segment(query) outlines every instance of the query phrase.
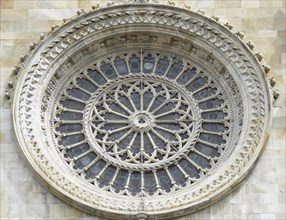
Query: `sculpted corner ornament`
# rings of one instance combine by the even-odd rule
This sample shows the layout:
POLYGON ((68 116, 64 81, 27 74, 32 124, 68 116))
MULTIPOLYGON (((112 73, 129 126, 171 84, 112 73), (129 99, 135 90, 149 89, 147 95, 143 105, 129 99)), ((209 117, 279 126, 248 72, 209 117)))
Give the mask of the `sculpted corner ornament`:
MULTIPOLYGON (((14 70, 17 80, 13 100, 14 125, 20 145, 27 158, 40 177, 48 184, 51 191, 59 197, 92 213, 116 219, 159 219, 172 218, 198 210, 222 197, 244 178, 261 152, 268 137, 268 128, 271 121, 271 107, 272 99, 265 75, 271 69, 267 66, 260 66, 261 54, 254 55, 248 48, 253 49, 253 45, 249 43, 245 44, 241 41, 243 36, 242 32, 232 33, 230 24, 220 25, 218 17, 207 18, 198 13, 170 6, 134 4, 134 6, 124 5, 78 13, 78 17, 68 20, 61 26, 54 26, 51 34, 43 34, 39 43, 31 45, 30 55, 21 57, 21 64, 14 70)), ((156 1, 134 1, 129 3, 156 3, 156 1)), ((272 78, 269 83, 274 86, 276 81, 272 78)))

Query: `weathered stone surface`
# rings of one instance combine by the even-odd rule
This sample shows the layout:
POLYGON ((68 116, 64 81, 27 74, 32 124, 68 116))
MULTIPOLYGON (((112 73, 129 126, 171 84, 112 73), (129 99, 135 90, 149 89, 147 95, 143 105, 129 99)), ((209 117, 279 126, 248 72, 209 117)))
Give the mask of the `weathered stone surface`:
MULTIPOLYGON (((200 219, 281 219, 285 218, 285 120, 285 24, 285 1, 232 1, 212 1, 174 1, 177 6, 191 5, 193 11, 199 7, 204 9, 210 17, 213 14, 220 17, 225 21, 230 21, 235 30, 240 30, 246 34, 245 38, 255 44, 255 50, 259 49, 264 55, 265 62, 272 67, 271 73, 277 80, 277 87, 281 94, 275 105, 274 114, 274 121, 270 140, 253 173, 231 194, 219 202, 190 216, 178 218, 179 220, 200 219)), ((68 1, 21 1, 3 0, 1 4, 1 44, 1 105, 1 161, 1 218, 6 219, 98 219, 102 220, 105 218, 94 217, 66 204, 51 194, 48 190, 41 186, 23 157, 15 137, 11 120, 11 112, 4 97, 4 91, 10 77, 11 71, 16 64, 20 55, 27 51, 31 43, 39 39, 39 32, 50 30, 50 25, 59 23, 65 12, 69 16, 76 13, 77 8, 91 9, 95 2, 78 0, 68 1), (56 10, 54 17, 49 14, 49 9, 56 10)), ((108 1, 101 1, 100 4, 105 6, 108 1)), ((167 3, 167 1, 160 1, 160 3, 167 3)))

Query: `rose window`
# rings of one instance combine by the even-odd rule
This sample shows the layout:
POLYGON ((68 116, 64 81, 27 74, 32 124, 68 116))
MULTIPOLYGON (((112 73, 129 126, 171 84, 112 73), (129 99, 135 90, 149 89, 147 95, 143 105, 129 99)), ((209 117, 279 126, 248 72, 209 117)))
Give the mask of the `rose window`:
POLYGON ((66 21, 60 26, 53 26, 51 32, 43 35, 37 46, 32 44, 30 53, 21 59, 21 64, 13 71, 18 73, 13 102, 13 111, 15 130, 21 147, 26 157, 41 179, 55 195, 69 203, 94 214, 115 219, 173 219, 178 216, 198 210, 226 195, 232 189, 243 179, 253 166, 267 140, 267 130, 270 123, 271 103, 270 91, 265 76, 266 67, 260 66, 261 54, 251 54, 252 43, 243 44, 240 33, 233 34, 229 29, 229 24, 221 25, 217 20, 205 17, 198 13, 184 9, 156 4, 152 1, 129 1, 117 7, 110 3, 108 8, 95 8, 87 14, 79 10, 78 16, 66 21))

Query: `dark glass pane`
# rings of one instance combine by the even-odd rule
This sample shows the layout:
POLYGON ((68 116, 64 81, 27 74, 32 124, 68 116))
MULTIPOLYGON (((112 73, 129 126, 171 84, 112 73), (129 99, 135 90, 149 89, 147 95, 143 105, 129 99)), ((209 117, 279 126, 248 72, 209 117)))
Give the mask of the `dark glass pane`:
POLYGON ((67 146, 75 144, 84 140, 85 138, 83 134, 79 134, 75 135, 67 136, 61 138, 59 141, 59 145, 67 146))
POLYGON ((140 152, 141 143, 140 134, 138 134, 135 139, 131 147, 131 151, 133 156, 134 156, 140 152))
POLYGON ((151 195, 155 192, 156 188, 156 182, 153 172, 148 172, 144 173, 144 183, 145 191, 149 193, 151 195))
POLYGON ((179 164, 181 167, 186 173, 187 174, 191 177, 194 177, 198 179, 199 177, 199 171, 200 170, 196 169, 191 163, 184 159, 180 161, 179 160, 179 164))
POLYGON ((71 88, 73 89, 67 89, 67 91, 68 95, 69 95, 76 98, 84 101, 88 101, 90 97, 90 93, 89 95, 88 93, 76 88, 71 88))
POLYGON ((104 119, 107 120, 126 120, 126 118, 116 115, 112 113, 107 113, 104 115, 104 119))
POLYGON ((105 166, 106 164, 106 162, 102 160, 98 160, 95 164, 90 167, 86 173, 86 174, 85 178, 88 179, 96 178, 94 177, 99 174, 105 166))
POLYGON ((114 141, 115 141, 122 137, 130 128, 126 128, 126 129, 113 133, 109 135, 109 140, 114 141))
POLYGON ((160 75, 164 75, 167 70, 169 66, 170 60, 169 62, 168 56, 167 58, 166 56, 162 58, 158 61, 157 66, 155 72, 156 74, 160 75))
POLYGON ((61 120, 81 120, 83 116, 83 114, 79 113, 72 112, 66 111, 65 111, 61 112, 62 113, 56 115, 58 119, 59 118, 61 120))
POLYGON ((164 190, 167 192, 170 192, 170 190, 172 186, 170 178, 169 179, 168 175, 165 170, 158 170, 156 174, 158 178, 159 184, 162 188, 164 190))
POLYGON ((180 125, 181 124, 166 123, 157 123, 158 126, 168 129, 174 131, 178 131, 182 129, 180 125))
POLYGON ((186 87, 189 91, 193 92, 201 88, 202 87, 206 84, 207 84, 208 80, 208 78, 207 77, 203 77, 203 78, 200 77, 196 79, 187 86, 186 87))
POLYGON ((63 155, 67 158, 71 158, 71 159, 75 157, 77 157, 82 154, 84 153, 90 149, 90 146, 87 144, 82 144, 78 146, 77 146, 66 151, 65 155, 63 155))
POLYGON ((141 68, 140 66, 141 64, 139 57, 137 57, 137 56, 133 54, 130 58, 129 60, 129 64, 131 73, 139 73, 141 68))
POLYGON ((144 99, 143 104, 143 109, 146 110, 149 106, 150 105, 153 98, 153 94, 150 90, 146 92, 145 92, 143 96, 143 101, 144 99))
POLYGON ((107 103, 109 108, 115 112, 116 112, 120 113, 124 115, 128 115, 129 113, 122 108, 124 107, 122 107, 118 104, 113 101, 110 102, 108 101, 105 102, 107 103))
POLYGON ((218 149, 214 148, 211 147, 201 143, 197 143, 195 146, 195 149, 199 151, 204 154, 204 155, 209 156, 213 158, 214 157, 218 157, 220 156, 220 152, 219 154, 218 149))
POLYGON ((115 123, 117 124, 113 123, 107 123, 105 124, 104 124, 101 126, 101 130, 111 131, 121 128, 128 125, 126 124, 128 123, 115 123))
POLYGON ((191 68, 193 69, 188 69, 182 74, 181 75, 178 79, 177 81, 179 84, 183 84, 183 85, 185 84, 196 75, 197 71, 197 69, 195 68, 191 68))
POLYGON ((170 103, 166 103, 157 111, 156 111, 154 115, 159 115, 163 113, 170 112, 171 114, 172 109, 173 109, 175 108, 177 103, 176 103, 168 102, 170 103))
POLYGON ((106 169, 100 177, 98 181, 99 183, 99 187, 108 186, 113 178, 115 174, 116 170, 117 169, 112 166, 107 167, 106 169))
POLYGON ((59 125, 56 129, 56 131, 58 131, 62 133, 70 133, 80 131, 82 130, 82 125, 80 124, 63 124, 59 125))
POLYGON ((128 171, 122 170, 120 170, 115 180, 113 185, 117 193, 118 192, 119 192, 125 189, 125 187, 128 177, 128 171))
POLYGON ((146 73, 152 73, 154 68, 155 62, 155 58, 150 54, 148 54, 144 59, 143 68, 143 72, 146 73))
POLYGON ((154 151, 153 146, 148 137, 146 133, 145 132, 143 136, 144 142, 144 152, 150 156, 152 155, 153 151, 154 151))
POLYGON ((117 75, 116 75, 115 71, 111 65, 111 64, 103 62, 101 63, 101 67, 100 67, 102 72, 104 73, 107 78, 112 79, 116 78, 117 75))
POLYGON ((169 167, 168 168, 170 173, 174 181, 179 185, 185 185, 186 181, 186 179, 184 175, 177 166, 173 165, 169 167))
POLYGON ((130 190, 132 195, 136 195, 139 191, 140 193, 141 187, 141 174, 137 172, 133 172, 131 175, 129 185, 129 190, 130 190))
POLYGON ((134 104, 137 109, 140 109, 140 104, 141 100, 140 95, 137 91, 133 91, 130 96, 132 101, 133 101, 134 104))
POLYGON ((202 117, 203 119, 214 120, 219 120, 224 118, 228 115, 222 111, 210 111, 212 112, 208 112, 202 113, 202 117))
POLYGON ((213 134, 202 133, 199 137, 201 140, 215 144, 219 144, 218 145, 226 143, 225 142, 225 141, 222 136, 213 134))
MULTIPOLYGON (((150 135, 153 141, 159 149, 164 150, 166 150, 166 145, 164 141, 159 138, 152 132, 150 132, 150 135)), ((160 159, 163 159, 161 158, 160 157, 159 155, 159 158, 160 159)))
POLYGON ((228 127, 225 127, 224 124, 218 123, 207 123, 203 122, 202 124, 202 128, 206 131, 219 132, 225 132, 223 131, 228 130, 228 127))
POLYGON ((167 77, 171 79, 175 79, 182 70, 183 68, 183 64, 182 62, 178 62, 178 63, 171 64, 173 65, 171 67, 167 74, 167 77))
POLYGON ((224 102, 225 101, 215 98, 217 99, 212 99, 205 102, 199 103, 199 107, 204 110, 207 109, 212 109, 220 107, 224 102))
POLYGON ((72 100, 68 99, 64 99, 66 100, 62 100, 61 99, 60 104, 65 108, 76 110, 84 110, 85 106, 85 104, 72 100))
POLYGON ((209 88, 211 87, 203 89, 202 90, 193 95, 195 99, 199 100, 215 95, 217 90, 216 88, 209 88))
POLYGON ((125 60, 121 59, 118 57, 116 57, 115 61, 114 59, 114 64, 117 71, 120 75, 124 75, 128 74, 128 71, 127 66, 125 60))
POLYGON ((103 76, 96 70, 94 70, 88 69, 88 75, 92 80, 93 78, 94 82, 100 85, 102 85, 106 83, 107 82, 103 76))
POLYGON ((86 79, 82 78, 78 78, 77 81, 77 85, 78 85, 85 90, 91 93, 94 93, 97 89, 97 88, 93 83, 86 79))
POLYGON ((152 107, 150 109, 151 113, 152 112, 156 109, 166 101, 166 97, 163 95, 158 95, 153 103, 152 107))
MULTIPOLYGON (((117 145, 119 149, 126 149, 127 146, 129 146, 134 135, 134 134, 130 135, 129 135, 119 142, 117 145)), ((126 126, 126 125, 127 124, 123 125, 120 127, 126 126)))
POLYGON ((96 154, 93 152, 91 152, 81 157, 74 162, 74 167, 72 168, 77 169, 82 169, 88 165, 96 158, 96 154))
POLYGON ((205 158, 195 153, 190 153, 189 152, 188 157, 198 165, 204 169, 207 168, 211 168, 211 166, 209 160, 208 160, 205 158))
POLYGON ((124 106, 128 108, 131 112, 135 111, 135 110, 132 106, 131 102, 130 101, 127 97, 123 96, 120 96, 118 99, 123 105, 124 106))
POLYGON ((157 127, 153 129, 162 136, 168 141, 173 141, 177 140, 177 138, 175 134, 176 133, 174 133, 170 131, 166 131, 160 128, 157 127))

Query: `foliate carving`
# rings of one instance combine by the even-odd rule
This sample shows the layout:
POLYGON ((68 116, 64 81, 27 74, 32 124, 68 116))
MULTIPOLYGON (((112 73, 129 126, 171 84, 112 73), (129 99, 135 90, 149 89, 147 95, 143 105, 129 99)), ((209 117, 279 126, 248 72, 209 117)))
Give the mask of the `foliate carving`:
MULTIPOLYGON (((65 27, 53 27, 54 35, 44 34, 42 40, 50 38, 45 44, 41 43, 37 46, 37 56, 32 55, 23 57, 21 66, 29 62, 27 73, 17 68, 21 73, 17 84, 13 110, 15 117, 15 124, 21 146, 30 162, 40 175, 53 185, 52 189, 69 197, 88 210, 94 209, 99 213, 118 218, 142 218, 175 212, 179 208, 189 212, 193 211, 201 204, 238 183, 261 151, 270 119, 269 103, 270 99, 267 83, 263 77, 264 72, 254 57, 249 58, 249 53, 236 36, 229 34, 225 35, 226 29, 216 24, 211 26, 207 19, 194 13, 160 6, 145 10, 143 5, 130 9, 126 6, 114 6, 111 13, 108 8, 100 13, 94 11, 80 15, 71 22, 66 22, 65 27), (156 106, 166 109, 162 112, 154 112, 152 101, 161 100, 156 106), (173 27, 182 30, 182 37, 173 37, 173 27), (146 30, 138 29, 135 24, 145 25, 146 30), (116 32, 101 32, 106 29, 116 30, 116 32)), ((261 54, 257 54, 257 59, 261 61, 261 54)))

